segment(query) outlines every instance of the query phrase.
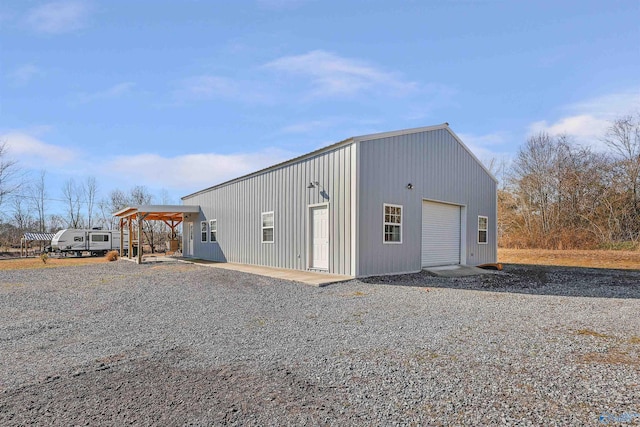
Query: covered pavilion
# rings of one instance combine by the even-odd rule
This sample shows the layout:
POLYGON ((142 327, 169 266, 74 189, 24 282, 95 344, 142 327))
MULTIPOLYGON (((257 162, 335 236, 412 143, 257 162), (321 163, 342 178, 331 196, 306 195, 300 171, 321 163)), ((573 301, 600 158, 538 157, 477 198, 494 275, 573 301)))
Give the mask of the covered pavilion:
POLYGON ((176 234, 176 229, 184 220, 185 214, 198 214, 201 206, 191 205, 129 205, 112 215, 119 218, 120 238, 120 256, 124 257, 124 231, 127 230, 129 234, 128 258, 132 259, 134 243, 138 246, 136 263, 142 263, 142 225, 144 220, 151 221, 163 221, 171 230, 171 241, 178 242, 175 238, 176 234), (135 240, 133 236, 134 225, 136 230, 135 240))

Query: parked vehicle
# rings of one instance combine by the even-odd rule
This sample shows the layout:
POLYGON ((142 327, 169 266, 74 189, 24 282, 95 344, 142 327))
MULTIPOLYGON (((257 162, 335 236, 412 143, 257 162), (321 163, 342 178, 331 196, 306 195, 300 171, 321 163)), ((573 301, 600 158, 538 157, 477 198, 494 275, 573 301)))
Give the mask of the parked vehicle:
MULTIPOLYGON (((99 256, 104 255, 111 250, 120 250, 120 231, 95 229, 64 229, 57 232, 54 236, 51 242, 51 250, 55 252, 66 253, 73 253, 78 256, 81 256, 83 252, 90 252, 91 256, 99 256)), ((124 232, 124 241, 125 253, 128 252, 129 238, 128 231, 124 232)))

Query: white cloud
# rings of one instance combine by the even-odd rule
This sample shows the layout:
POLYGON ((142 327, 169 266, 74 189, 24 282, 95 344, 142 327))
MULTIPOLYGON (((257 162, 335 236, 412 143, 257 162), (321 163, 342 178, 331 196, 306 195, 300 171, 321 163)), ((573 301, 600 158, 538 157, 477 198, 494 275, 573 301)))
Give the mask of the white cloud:
POLYGON ((610 94, 591 99, 578 103, 567 105, 566 110, 591 114, 602 119, 613 120, 621 116, 631 114, 640 111, 640 88, 633 88, 626 91, 610 94))
POLYGON ((495 132, 483 135, 477 135, 461 133, 458 136, 477 158, 483 161, 483 163, 488 165, 492 160, 499 161, 505 161, 513 155, 510 151, 513 147, 510 143, 514 140, 507 132, 495 132))
POLYGON ((219 97, 232 97, 238 93, 238 89, 237 85, 233 80, 223 77, 211 75, 202 75, 188 78, 182 81, 179 94, 185 95, 190 98, 201 99, 209 99, 219 97))
POLYGON ((77 99, 79 103, 86 103, 98 100, 115 99, 123 96, 130 92, 135 85, 135 83, 129 82, 123 82, 114 85, 104 90, 91 93, 81 93, 77 95, 77 99))
POLYGON ((599 150, 603 150, 607 147, 600 141, 613 120, 622 116, 640 112, 640 88, 634 88, 627 91, 610 94, 568 105, 560 109, 567 114, 551 123, 545 120, 534 122, 529 126, 529 133, 534 134, 540 132, 546 132, 552 135, 565 134, 574 138, 575 142, 586 145, 599 150))
POLYGON ((57 34, 76 31, 84 27, 91 11, 87 2, 70 0, 66 1, 50 2, 34 8, 29 11, 26 18, 27 24, 33 29, 38 32, 53 34, 57 34))
POLYGON ((581 114, 562 118, 551 125, 546 121, 533 122, 530 126, 530 133, 538 133, 542 131, 546 132, 552 135, 566 134, 578 138, 586 138, 590 139, 600 137, 603 135, 610 123, 609 121, 594 116, 589 114, 581 114))
POLYGON ((405 95, 415 92, 418 88, 417 83, 405 81, 395 74, 380 70, 359 60, 341 57, 332 53, 320 50, 316 50, 305 54, 283 57, 267 63, 265 67, 282 73, 300 75, 310 79, 313 87, 312 96, 316 97, 333 96, 349 96, 366 91, 380 91, 397 95, 405 95))
POLYGON ((7 142, 8 152, 9 156, 18 160, 20 164, 28 167, 50 169, 60 167, 71 162, 76 159, 77 155, 75 151, 43 142, 31 133, 27 133, 22 131, 12 131, 0 136, 0 140, 7 142))
POLYGON ((290 153, 275 149, 268 149, 260 152, 252 153, 221 154, 213 153, 192 154, 173 157, 164 157, 157 154, 144 154, 129 156, 120 156, 108 162, 102 171, 103 174, 109 174, 117 178, 123 175, 128 176, 135 173, 137 182, 142 184, 181 190, 188 189, 202 189, 244 175, 281 162, 294 156, 290 153))
POLYGON ((309 133, 320 130, 329 128, 343 121, 339 119, 326 119, 324 120, 319 120, 304 122, 297 123, 285 126, 281 130, 282 133, 290 134, 309 133))
POLYGON ((488 134, 482 135, 477 135, 461 133, 457 135, 464 141, 466 145, 472 145, 486 147, 493 147, 497 146, 502 145, 509 142, 509 137, 508 133, 504 132, 496 132, 488 134))
POLYGON ((273 98, 267 95, 261 87, 250 81, 245 81, 235 80, 225 77, 213 75, 200 75, 186 78, 179 82, 177 88, 173 93, 173 97, 178 103, 182 103, 192 101, 219 99, 224 99, 238 102, 267 104, 272 102, 273 98))
POLYGON ((32 64, 25 64, 18 67, 8 74, 9 79, 17 86, 21 86, 25 85, 31 81, 35 77, 39 76, 43 74, 39 68, 32 64))

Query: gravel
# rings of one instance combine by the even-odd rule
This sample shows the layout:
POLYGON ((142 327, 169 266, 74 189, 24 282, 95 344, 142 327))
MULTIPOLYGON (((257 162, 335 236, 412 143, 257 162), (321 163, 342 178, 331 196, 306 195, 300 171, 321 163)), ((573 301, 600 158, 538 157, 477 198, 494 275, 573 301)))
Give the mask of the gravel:
POLYGON ((591 425, 626 415, 624 425, 640 424, 640 379, 640 271, 599 270, 508 265, 504 271, 482 276, 444 279, 424 273, 354 280, 320 288, 232 271, 182 263, 137 264, 122 262, 40 270, 0 271, 0 425, 372 425, 591 425))

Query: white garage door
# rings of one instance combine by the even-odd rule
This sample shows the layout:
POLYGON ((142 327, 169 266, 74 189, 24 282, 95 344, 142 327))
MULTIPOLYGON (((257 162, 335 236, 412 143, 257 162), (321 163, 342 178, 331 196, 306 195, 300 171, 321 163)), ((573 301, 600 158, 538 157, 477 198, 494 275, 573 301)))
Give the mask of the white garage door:
POLYGON ((423 201, 422 218, 422 267, 460 264, 461 222, 461 210, 459 206, 432 202, 423 201))

